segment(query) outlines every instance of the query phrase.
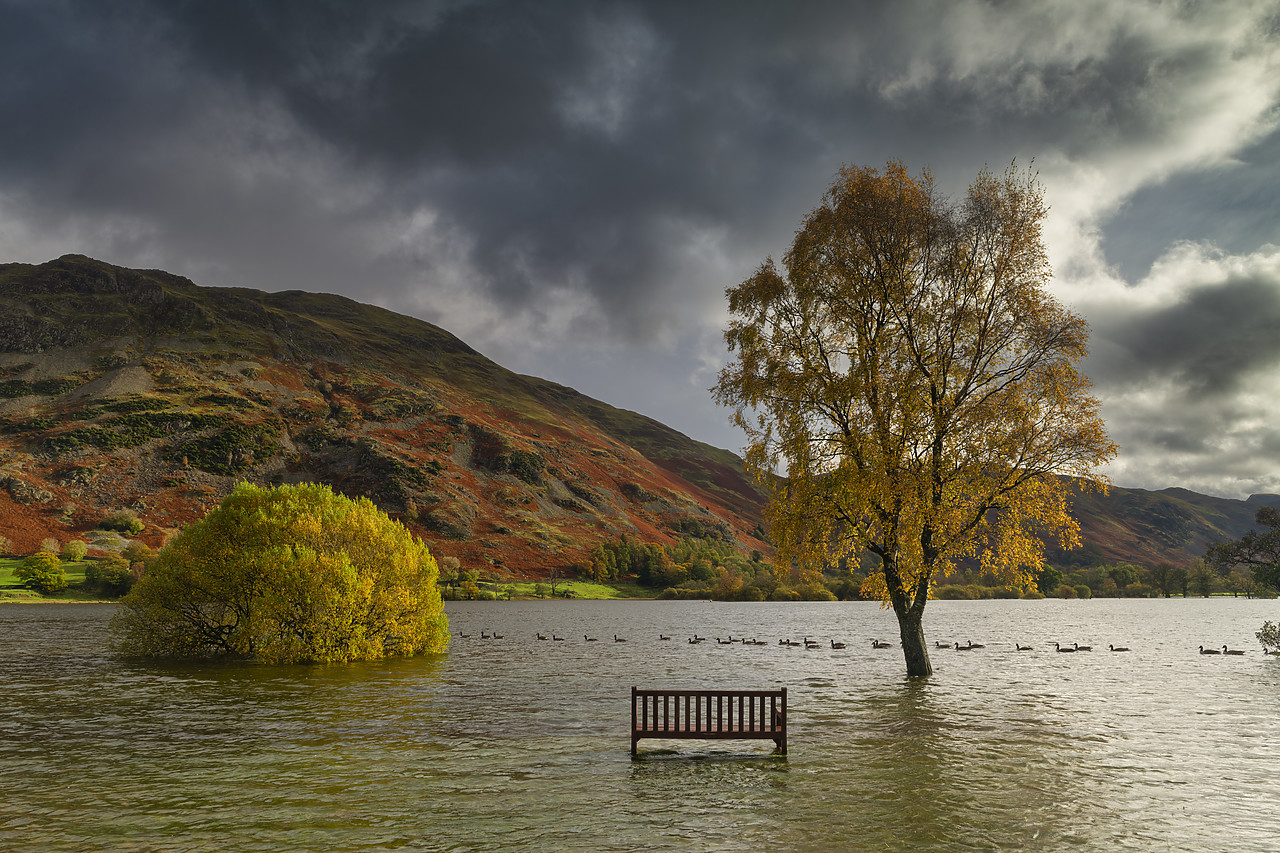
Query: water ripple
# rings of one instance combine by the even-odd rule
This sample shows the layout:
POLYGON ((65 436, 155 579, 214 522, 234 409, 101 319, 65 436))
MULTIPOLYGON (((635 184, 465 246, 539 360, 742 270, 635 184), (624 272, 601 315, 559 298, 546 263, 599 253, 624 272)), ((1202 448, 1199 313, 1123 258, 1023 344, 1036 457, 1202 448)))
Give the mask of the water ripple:
POLYGON ((936 675, 925 683, 904 680, 899 649, 873 651, 863 637, 897 638, 892 615, 866 604, 730 605, 705 602, 450 604, 454 630, 502 632, 503 641, 461 640, 438 658, 329 667, 143 666, 112 661, 103 650, 109 607, 4 606, 0 622, 0 848, 19 850, 744 850, 900 849, 905 850, 1261 850, 1274 843, 1280 662, 1256 653, 1236 658, 1199 656, 1200 643, 1249 648, 1252 633, 1275 609, 1269 601, 934 602, 925 621, 931 640, 984 642, 984 650, 931 649, 936 675), (630 685, 681 687, 789 687, 791 755, 775 758, 759 743, 643 741, 639 759, 627 754, 630 685), (1055 654, 1052 642, 1131 646, 1132 653, 1055 654), (704 636, 759 636, 766 646, 688 644, 694 631, 704 636), (779 647, 778 638, 847 642, 847 650, 779 647), (553 632, 569 640, 540 642, 534 635, 553 632), (1037 651, 1015 652, 1015 640, 1037 651))

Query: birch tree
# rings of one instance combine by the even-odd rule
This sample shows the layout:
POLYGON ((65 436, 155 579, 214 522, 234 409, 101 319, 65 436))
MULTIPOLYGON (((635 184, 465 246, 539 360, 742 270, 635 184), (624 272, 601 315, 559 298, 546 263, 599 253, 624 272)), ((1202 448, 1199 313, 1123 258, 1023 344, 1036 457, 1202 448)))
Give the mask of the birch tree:
POLYGON ((872 554, 876 565, 864 587, 896 612, 908 675, 932 673, 922 621, 932 582, 960 561, 974 559, 1010 583, 1029 589, 1042 564, 1045 536, 1068 548, 1079 545, 1079 528, 1070 511, 1069 494, 1075 486, 1106 488, 1095 468, 1115 455, 1088 381, 1075 366, 1086 355, 1088 324, 1048 295, 1051 273, 1042 239, 1043 191, 1034 175, 1011 168, 999 177, 983 169, 959 203, 940 196, 928 169, 913 177, 895 160, 883 170, 844 167, 818 207, 804 219, 780 269, 768 258, 749 279, 726 291, 732 318, 724 337, 734 358, 722 371, 714 392, 747 435, 746 465, 774 490, 766 513, 781 563, 815 567, 872 554))

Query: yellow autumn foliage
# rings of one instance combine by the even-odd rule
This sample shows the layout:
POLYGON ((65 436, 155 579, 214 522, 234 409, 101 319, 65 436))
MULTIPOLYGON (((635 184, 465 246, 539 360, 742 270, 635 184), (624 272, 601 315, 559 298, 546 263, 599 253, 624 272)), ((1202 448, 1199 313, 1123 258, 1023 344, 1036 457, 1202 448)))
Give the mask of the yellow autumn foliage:
POLYGON ((204 519, 182 531, 160 552, 122 603, 112 625, 119 653, 130 656, 189 658, 228 657, 274 663, 366 660, 442 651, 448 644, 448 628, 437 585, 438 566, 423 543, 365 498, 351 500, 318 483, 266 488, 243 483, 204 519))
POLYGON ((1001 177, 982 170, 959 204, 940 196, 927 169, 915 178, 896 160, 884 169, 844 168, 817 209, 806 217, 779 269, 770 258, 750 278, 727 291, 732 320, 724 336, 736 358, 721 372, 715 393, 747 435, 746 464, 775 491, 766 514, 782 565, 821 566, 870 553, 879 561, 862 588, 892 606, 899 617, 910 674, 927 674, 929 667, 919 624, 933 579, 962 560, 976 558, 1014 587, 1028 585, 1043 561, 1043 538, 1054 538, 1066 548, 1078 544, 1078 525, 1071 516, 1068 491, 1076 484, 1105 487, 1095 468, 1115 455, 1087 379, 1074 367, 1086 354, 1087 324, 1048 295, 1049 268, 1040 230, 1047 209, 1036 178, 1011 168, 1001 177))

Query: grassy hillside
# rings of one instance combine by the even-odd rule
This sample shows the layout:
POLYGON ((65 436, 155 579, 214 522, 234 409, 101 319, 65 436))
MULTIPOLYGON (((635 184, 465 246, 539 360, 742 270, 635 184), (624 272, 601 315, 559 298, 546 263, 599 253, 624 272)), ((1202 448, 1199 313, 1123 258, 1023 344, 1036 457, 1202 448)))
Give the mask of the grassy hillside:
POLYGON ((165 272, 123 269, 75 255, 43 265, 0 265, 0 531, 29 551, 44 537, 80 538, 110 509, 131 508, 148 525, 143 538, 156 545, 166 532, 196 519, 242 478, 267 483, 321 480, 348 494, 368 496, 416 530, 438 554, 503 573, 534 577, 575 562, 595 543, 621 537, 666 543, 692 529, 733 542, 745 550, 769 548, 759 535, 761 496, 733 454, 699 443, 639 414, 616 409, 564 387, 504 370, 437 326, 338 296, 204 287, 165 272))

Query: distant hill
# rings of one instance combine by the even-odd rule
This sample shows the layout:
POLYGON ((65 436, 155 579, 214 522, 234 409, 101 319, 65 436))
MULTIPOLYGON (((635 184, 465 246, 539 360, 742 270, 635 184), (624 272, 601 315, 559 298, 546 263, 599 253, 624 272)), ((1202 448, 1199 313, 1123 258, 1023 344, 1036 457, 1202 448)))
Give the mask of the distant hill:
POLYGON ((560 385, 507 371, 435 325, 333 295, 203 287, 165 272, 124 269, 78 255, 39 265, 0 265, 0 531, 27 552, 48 535, 64 540, 82 536, 109 510, 132 507, 147 524, 149 540, 200 517, 241 478, 267 483, 321 480, 350 495, 366 495, 416 529, 437 554, 457 556, 465 564, 536 576, 578 559, 594 542, 621 537, 664 542, 689 533, 725 538, 745 549, 769 550, 759 531, 762 496, 734 454, 697 442, 643 415, 614 408, 560 385))
POLYGON ((1059 564, 1085 564, 1095 562, 1132 562, 1147 565, 1165 562, 1185 567, 1192 559, 1203 557, 1208 544, 1240 537, 1253 528, 1256 513, 1265 503, 1264 496, 1254 496, 1245 501, 1208 496, 1178 488, 1153 491, 1115 487, 1105 496, 1086 494, 1075 497, 1074 510, 1082 528, 1083 548, 1070 552, 1051 552, 1052 561, 1059 564))
MULTIPOLYGON (((746 550, 770 551, 760 526, 764 495, 745 474, 738 456, 694 440, 639 413, 618 409, 563 386, 506 370, 435 325, 333 295, 203 287, 162 271, 124 269, 75 254, 42 265, 0 264, 0 531, 22 552, 34 550, 44 537, 81 538, 109 511, 131 507, 148 526, 143 536, 155 545, 165 533, 198 518, 241 478, 266 483, 322 481, 353 497, 364 494, 414 528, 438 555, 456 556, 466 565, 535 577, 578 560, 594 543, 624 536, 663 543, 687 534, 721 537, 746 550)), ((1174 488, 1157 492, 1116 488, 1108 496, 1084 495, 1076 501, 1086 547, 1053 557, 1057 563, 1115 561, 1188 563, 1212 541, 1243 535, 1259 507, 1280 497, 1260 494, 1245 502, 1213 498, 1174 488)))

